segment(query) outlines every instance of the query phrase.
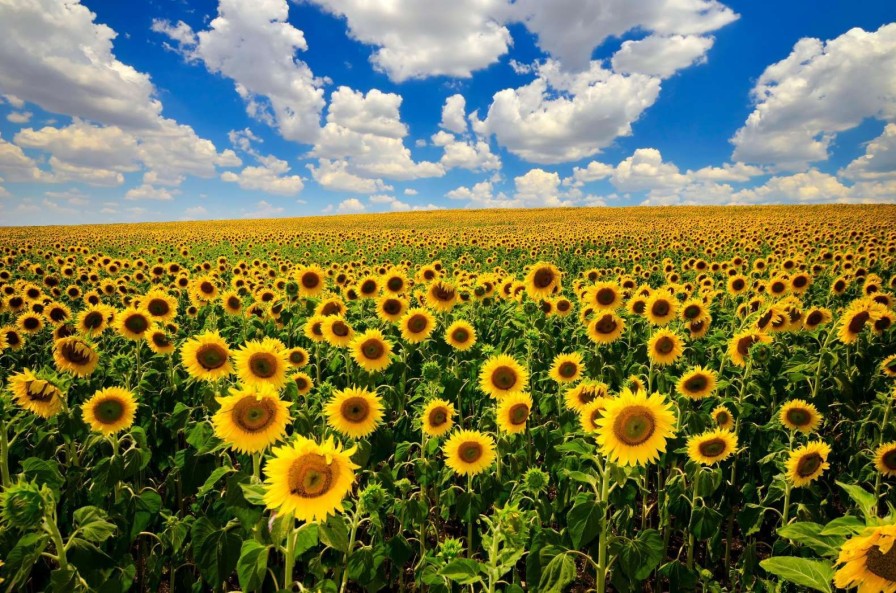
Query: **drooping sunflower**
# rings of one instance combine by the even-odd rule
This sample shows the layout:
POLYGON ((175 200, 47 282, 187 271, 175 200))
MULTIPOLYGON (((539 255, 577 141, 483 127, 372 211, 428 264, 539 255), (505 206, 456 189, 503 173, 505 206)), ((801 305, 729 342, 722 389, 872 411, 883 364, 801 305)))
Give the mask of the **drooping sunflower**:
POLYGON ((857 588, 856 593, 893 593, 896 589, 896 536, 896 525, 891 524, 868 527, 859 534, 848 539, 841 547, 836 564, 841 566, 834 575, 834 585, 839 588, 848 589, 857 588))
POLYGON ((394 295, 386 294, 381 297, 377 300, 376 307, 377 316, 381 319, 394 323, 401 319, 404 315, 408 308, 408 303, 406 299, 394 295))
POLYGON ((648 343, 648 356, 655 365, 664 366, 674 363, 683 353, 683 346, 681 338, 676 334, 666 329, 659 329, 653 334, 648 343))
POLYGON ((491 436, 478 431, 466 430, 458 430, 444 444, 442 448, 446 465, 458 475, 476 475, 486 470, 495 461, 494 441, 491 436))
POLYGON ((479 381, 481 390, 492 397, 498 399, 511 395, 521 393, 526 390, 529 376, 527 370, 512 357, 507 355, 496 355, 486 360, 480 372, 479 381))
POLYGON ((169 336, 165 330, 159 327, 155 327, 145 334, 145 338, 151 350, 157 354, 170 354, 174 351, 175 347, 174 341, 169 336))
POLYGON ((286 382, 286 370, 289 365, 285 348, 279 340, 267 336, 261 340, 251 340, 233 354, 237 375, 243 384, 250 387, 266 384, 278 389, 282 388, 286 382))
POLYGON ((710 465, 727 458, 736 451, 738 444, 737 435, 727 430, 716 429, 689 438, 687 442, 687 449, 689 458, 694 461, 706 465, 710 465))
POLYGON ((115 315, 115 328, 123 337, 134 341, 143 340, 146 333, 152 326, 152 321, 148 313, 142 308, 131 307, 115 315))
POLYGON ((896 441, 882 444, 875 450, 874 457, 875 466, 878 472, 885 476, 890 477, 896 476, 896 441))
POLYGON ((433 399, 425 406, 421 415, 421 428, 424 434, 431 437, 440 437, 450 431, 454 424, 453 418, 455 414, 455 408, 451 403, 443 399, 433 399))
POLYGON ((564 394, 564 399, 567 409, 579 412, 588 404, 596 399, 609 397, 609 387, 605 383, 596 381, 586 380, 579 384, 566 390, 564 394))
POLYGON ((792 483, 794 487, 804 487, 819 477, 830 466, 827 460, 831 450, 828 444, 821 441, 812 441, 790 452, 786 465, 786 473, 788 478, 792 483))
POLYGON ((746 330, 736 334, 731 340, 727 352, 732 362, 737 366, 744 367, 751 347, 758 343, 767 343, 771 342, 771 337, 763 333, 752 330, 746 330))
POLYGON ((382 371, 391 364, 392 344, 384 338, 383 334, 377 330, 370 329, 356 336, 350 345, 353 359, 364 369, 369 372, 382 371))
POLYGON ((575 382, 581 377, 583 369, 582 356, 579 352, 575 352, 568 354, 559 354, 554 359, 549 373, 549 377, 556 382, 562 384, 575 382))
POLYGON ((832 320, 832 314, 829 309, 822 307, 811 307, 805 314, 802 320, 803 328, 810 331, 828 323, 832 320))
POLYGON ((60 388, 49 380, 37 376, 28 368, 21 372, 11 376, 8 381, 9 387, 17 403, 23 408, 43 418, 50 418, 59 412, 62 408, 64 396, 60 388))
POLYGON ((93 431, 106 435, 110 435, 129 428, 133 423, 137 407, 137 403, 132 393, 124 388, 116 387, 109 387, 98 391, 87 401, 81 407, 83 419, 93 431))
POLYGON ((624 320, 613 312, 598 312, 588 323, 586 328, 588 337, 595 343, 600 344, 608 344, 617 340, 622 334, 625 328, 625 324, 624 320))
POLYGON ((644 315, 653 325, 662 326, 668 324, 671 320, 675 318, 677 311, 677 302, 664 290, 658 290, 651 295, 645 304, 644 315))
POLYGON ((846 309, 841 318, 838 333, 838 337, 840 341, 846 344, 851 344, 856 341, 865 327, 872 325, 879 315, 885 308, 875 302, 868 300, 861 300, 855 302, 846 309))
POLYGON ((717 384, 716 372, 710 369, 703 368, 702 366, 695 366, 684 374, 679 380, 676 385, 676 389, 679 394, 694 400, 699 400, 710 396, 715 389, 717 384))
POLYGON ((353 329, 343 317, 339 316, 328 316, 322 324, 321 329, 327 342, 332 345, 338 347, 345 347, 349 345, 355 334, 353 329))
POLYGON ((291 380, 296 386, 298 394, 303 396, 308 394, 314 386, 312 378, 307 373, 301 372, 294 372, 288 376, 288 380, 291 380))
POLYGON ((896 377, 896 353, 884 359, 881 364, 881 369, 884 374, 889 377, 896 377))
POLYGON ((295 368, 301 368, 307 365, 309 361, 309 355, 306 349, 299 347, 289 348, 286 352, 287 358, 290 365, 295 368))
POLYGON ((297 281, 299 289, 299 295, 303 297, 315 297, 322 293, 325 287, 326 274, 322 269, 316 266, 304 266, 295 271, 295 280, 297 281))
POLYGON ((263 384, 255 388, 231 388, 228 396, 215 398, 221 407, 211 419, 215 435, 226 443, 234 450, 241 453, 256 453, 285 438, 287 423, 291 421, 288 404, 279 398, 273 387, 263 384))
POLYGON ((383 405, 381 397, 374 392, 359 388, 348 388, 335 392, 331 400, 324 407, 328 420, 328 424, 343 435, 355 438, 363 438, 372 434, 383 418, 383 405))
POLYGON ((662 395, 655 393, 649 396, 642 390, 635 392, 625 389, 618 396, 608 401, 603 417, 597 421, 598 427, 597 441, 602 453, 615 463, 622 465, 644 465, 659 458, 660 454, 665 452, 667 439, 674 437, 675 416, 672 410, 672 405, 662 395))
POLYGON ((731 430, 735 424, 734 419, 729 409, 725 405, 721 404, 712 410, 711 416, 718 428, 725 430, 731 430))
POLYGON ((456 286, 450 283, 441 280, 437 280, 429 284, 427 289, 425 302, 426 306, 437 311, 449 311, 454 307, 458 300, 458 292, 456 286))
POLYGON ((466 351, 472 348, 476 342, 477 338, 475 330, 471 324, 465 320, 455 320, 445 331, 445 341, 453 348, 460 351, 466 351))
POLYGON ((514 434, 525 432, 526 428, 526 424, 532 408, 533 402, 531 396, 526 393, 517 393, 519 394, 509 395, 499 400, 496 411, 497 423, 498 428, 504 432, 514 434))
POLYGON ((584 432, 589 433, 595 433, 599 428, 597 422, 603 415, 607 404, 608 398, 603 397, 599 397, 584 405, 579 411, 580 424, 584 432))
POLYGON ((296 519, 307 522, 325 519, 329 515, 343 510, 342 501, 350 492, 355 479, 355 470, 360 467, 350 460, 356 450, 355 446, 345 450, 331 438, 321 444, 302 436, 296 436, 292 443, 272 449, 273 456, 265 463, 264 470, 266 476, 264 500, 267 508, 284 515, 293 515, 296 519))
POLYGON ((77 315, 76 324, 79 333, 87 337, 92 337, 100 334, 109 327, 109 320, 113 317, 114 311, 112 308, 102 304, 98 304, 86 308, 77 315))
POLYGON ((431 334, 435 327, 435 318, 425 308, 414 308, 408 310, 399 322, 402 337, 407 342, 416 344, 426 340, 431 334))
POLYGON ((77 336, 72 336, 54 341, 53 357, 58 370, 67 372, 75 376, 84 377, 93 373, 97 366, 99 359, 99 355, 89 342, 77 336))
POLYGON ((538 262, 531 267, 528 272, 524 281, 525 289, 529 297, 536 302, 551 296, 555 291, 559 289, 561 281, 561 273, 559 269, 551 263, 545 262, 538 262))
POLYGON ((230 351, 227 344, 217 331, 210 331, 199 335, 183 343, 180 350, 181 358, 184 366, 190 376, 197 379, 213 382, 228 376, 232 373, 232 367, 230 361, 230 351))
POLYGON ((815 430, 820 424, 822 420, 822 416, 814 405, 801 399, 795 399, 786 403, 781 409, 779 415, 780 422, 789 430, 796 430, 808 434, 815 430))

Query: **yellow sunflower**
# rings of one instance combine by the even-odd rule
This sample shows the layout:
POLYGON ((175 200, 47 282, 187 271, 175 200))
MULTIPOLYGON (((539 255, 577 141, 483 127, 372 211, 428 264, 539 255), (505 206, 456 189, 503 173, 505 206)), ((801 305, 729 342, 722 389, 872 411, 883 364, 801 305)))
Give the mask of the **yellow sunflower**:
POLYGON ((320 315, 314 315, 307 320, 304 326, 303 331, 304 335, 312 341, 315 342, 322 342, 325 340, 325 336, 323 332, 323 324, 326 320, 326 316, 320 315))
POLYGON ((735 424, 734 419, 729 409, 724 405, 721 404, 713 409, 711 415, 718 428, 725 430, 731 430, 735 424))
POLYGON ((621 289, 617 283, 613 282, 598 282, 586 291, 585 301, 597 310, 614 310, 620 307, 622 303, 623 294, 621 289))
POLYGON ((457 289, 453 284, 439 280, 430 283, 427 289, 425 302, 426 306, 438 311, 450 311, 458 301, 458 293, 457 289))
POLYGON ((445 331, 445 339, 448 344, 455 349, 461 351, 466 351, 472 348, 476 342, 477 338, 475 330, 471 324, 464 320, 456 320, 445 331))
POLYGON ((334 393, 334 397, 326 404, 324 409, 328 420, 328 424, 343 435, 354 438, 361 438, 371 435, 382 420, 384 407, 380 396, 373 392, 359 388, 348 388, 334 393))
POLYGON ((896 377, 896 354, 889 356, 883 360, 880 367, 885 376, 892 377, 896 377))
POLYGON ((601 344, 608 344, 617 340, 622 334, 625 328, 625 324, 624 320, 613 312, 599 312, 587 323, 587 335, 594 343, 601 344))
POLYGON ((113 318, 115 312, 112 308, 102 304, 98 304, 89 307, 80 312, 77 316, 76 321, 78 332, 87 337, 92 337, 100 334, 109 327, 109 320, 113 318))
POLYGON ((39 378, 27 367, 24 371, 11 376, 8 381, 9 387, 18 404, 23 408, 43 418, 50 418, 59 412, 63 405, 63 393, 59 387, 46 379, 39 378))
POLYGON ((792 483, 794 487, 804 487, 819 477, 830 466, 827 460, 831 450, 828 444, 821 441, 812 441, 789 453, 789 457, 785 464, 787 477, 792 483))
POLYGON ((455 414, 455 410, 454 405, 443 399, 432 399, 424 408, 421 417, 421 428, 424 434, 431 437, 440 437, 450 431, 454 424, 453 418, 455 414))
POLYGON ((481 473, 491 466, 495 459, 495 447, 493 437, 478 431, 460 430, 453 433, 449 439, 445 442, 442 448, 446 465, 458 475, 475 475, 481 473))
POLYGON ((25 341, 15 326, 7 325, 0 328, 0 337, 1 335, 4 348, 9 348, 13 350, 20 350, 24 345, 25 341))
POLYGON ((801 399, 795 399, 786 403, 781 409, 779 415, 780 422, 789 430, 796 430, 808 434, 816 429, 820 424, 822 420, 822 416, 814 405, 801 399))
POLYGON ((343 317, 339 316, 327 316, 320 326, 326 341, 330 344, 337 347, 347 347, 351 342, 355 335, 353 329, 343 317))
POLYGON ((834 585, 839 588, 848 589, 857 588, 856 593, 893 593, 896 589, 896 545, 896 525, 890 524, 869 527, 846 541, 841 547, 836 564, 841 566, 834 575, 834 585))
POLYGON ((325 287, 325 282, 326 274, 322 269, 316 266, 305 266, 298 269, 294 275, 299 287, 299 295, 303 297, 315 297, 322 293, 325 287))
POLYGON ((64 371, 76 376, 83 377, 90 375, 96 369, 99 359, 99 355, 87 341, 77 336, 72 336, 55 341, 54 343, 53 356, 57 369, 64 371))
POLYGON ((676 385, 676 389, 679 394, 694 400, 699 400, 710 396, 715 389, 717 384, 716 372, 698 365, 684 374, 679 380, 676 385))
POLYGON ((230 351, 227 344, 217 331, 210 331, 199 335, 183 343, 180 350, 181 358, 183 365, 190 376, 197 379, 213 382, 228 376, 232 373, 232 367, 230 361, 230 351))
POLYGON ((677 308, 677 302, 664 290, 658 290, 649 297, 645 305, 644 314, 651 324, 659 326, 663 326, 669 323, 676 316, 677 308))
POLYGON ((513 358, 507 355, 496 355, 486 360, 480 372, 479 381, 481 390, 492 397, 498 399, 511 395, 521 393, 526 390, 528 382, 528 371, 513 358))
POLYGON ((672 405, 661 395, 657 393, 648 396, 645 391, 640 390, 634 393, 625 388, 618 397, 608 400, 603 417, 598 420, 598 432, 597 441, 602 453, 614 462, 623 465, 645 465, 649 462, 657 460, 666 449, 667 439, 674 437, 675 416, 672 410, 672 405))
POLYGON ((877 320, 881 313, 887 311, 884 307, 870 300, 861 300, 853 303, 843 314, 840 321, 840 326, 838 330, 838 336, 841 342, 847 344, 851 344, 855 342, 865 327, 870 326, 877 320))
POLYGON ((256 453, 285 438, 287 423, 291 421, 288 404, 279 398, 273 387, 263 384, 255 388, 231 388, 228 396, 215 398, 221 407, 211 419, 215 435, 226 443, 234 450, 241 453, 256 453))
POLYGON ((682 305, 679 314, 680 318, 683 322, 691 324, 705 319, 710 315, 705 305, 701 299, 695 298, 685 301, 682 305))
POLYGON ((137 407, 137 403, 132 393, 124 388, 116 387, 109 387, 98 391, 87 401, 81 407, 83 419, 90 427, 94 431, 107 436, 129 428, 133 423, 137 407))
POLYGON ((350 345, 353 359, 364 369, 369 372, 382 371, 391 364, 392 344, 384 338, 383 334, 377 330, 370 329, 356 336, 350 345))
POLYGON ((307 365, 309 361, 309 355, 306 349, 299 347, 289 348, 286 352, 287 358, 290 365, 295 368, 301 368, 307 365))
POLYGON ((889 477, 896 476, 896 441, 885 443, 879 446, 875 451, 874 455, 875 467, 882 475, 889 477))
POLYGON ((607 404, 608 398, 602 397, 598 397, 584 405, 579 411, 580 424, 584 432, 589 433, 595 433, 599 429, 597 422, 603 415, 607 404))
POLYGON ((243 384, 250 387, 266 384, 279 390, 286 384, 286 370, 289 365, 285 348, 279 340, 270 337, 266 337, 261 340, 248 341, 244 346, 234 353, 234 359, 237 375, 243 384))
POLYGON ((301 372, 295 372, 288 376, 288 380, 291 380, 296 386, 298 394, 303 396, 308 394, 314 386, 312 378, 307 373, 301 372))
POLYGON ((832 320, 833 316, 829 309, 822 307, 813 307, 806 312, 802 320, 803 328, 810 331, 828 323, 832 320))
POLYGON ((406 292, 408 285, 408 280, 406 275, 400 270, 392 270, 383 276, 382 281, 384 290, 391 294, 396 295, 406 292))
POLYGON ((559 354, 554 359, 549 373, 549 377, 556 382, 562 384, 575 382, 581 377, 583 369, 582 355, 576 352, 568 354, 559 354))
POLYGON ((156 327, 145 334, 145 338, 151 350, 157 354, 170 354, 174 351, 175 347, 174 343, 164 329, 156 327))
POLYGON ((609 388, 605 383, 587 380, 579 384, 566 390, 564 397, 565 404, 567 409, 579 412, 588 404, 596 399, 609 397, 609 388))
POLYGON ((751 347, 758 343, 770 343, 772 338, 763 333, 752 330, 746 330, 736 334, 729 343, 728 354, 732 362, 737 366, 744 367, 751 347))
POLYGON ((693 461, 706 465, 710 465, 727 458, 736 451, 738 444, 737 435, 727 430, 716 429, 689 438, 687 442, 687 450, 689 458, 693 461))
POLYGON ((677 334, 665 329, 659 329, 653 334, 648 343, 648 356, 653 363, 658 366, 665 366, 674 363, 683 353, 683 346, 682 341, 677 334))
POLYGON ((512 434, 525 432, 526 428, 526 424, 532 408, 533 402, 531 396, 526 393, 517 393, 519 394, 509 395, 499 400, 496 412, 498 428, 504 432, 512 434))
POLYGON ((159 289, 154 289, 146 294, 141 301, 141 306, 155 321, 159 322, 170 321, 174 319, 177 313, 177 301, 163 290, 159 289))
POLYGON ((378 299, 376 305, 376 312, 378 317, 383 320, 394 323, 403 317, 409 306, 407 300, 387 293, 378 299))
POLYGON ((267 508, 286 516, 291 515, 299 520, 308 522, 326 519, 328 515, 343 510, 342 501, 350 492, 355 479, 355 470, 360 468, 350 460, 357 447, 344 450, 331 438, 321 444, 301 436, 296 436, 292 443, 272 449, 273 456, 265 463, 264 470, 266 476, 264 500, 267 508))
POLYGON ((538 262, 531 267, 528 272, 524 281, 525 289, 530 298, 536 302, 549 297, 560 288, 561 280, 561 273, 557 267, 550 263, 546 262, 538 262))
POLYGON ((26 334, 35 334, 44 328, 45 324, 43 315, 32 312, 27 312, 18 316, 16 320, 16 325, 20 330, 26 334))
POLYGON ((399 322, 402 337, 407 342, 416 344, 422 342, 430 336, 435 327, 435 318, 425 308, 414 308, 408 310, 399 322))
POLYGON ((125 338, 135 341, 144 339, 145 334, 149 331, 152 326, 152 321, 148 313, 141 308, 131 307, 116 314, 114 323, 117 331, 125 338))
POLYGON ((240 315, 243 311, 243 304, 241 296, 237 291, 233 290, 226 292, 222 295, 221 299, 224 310, 228 315, 240 315))

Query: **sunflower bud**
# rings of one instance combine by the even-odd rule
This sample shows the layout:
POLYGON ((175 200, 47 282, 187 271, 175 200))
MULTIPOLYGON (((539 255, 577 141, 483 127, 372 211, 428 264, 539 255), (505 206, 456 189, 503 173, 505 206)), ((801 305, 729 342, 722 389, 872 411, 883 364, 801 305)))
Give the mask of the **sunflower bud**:
POLYGON ((376 483, 371 483, 359 493, 359 502, 362 512, 369 514, 373 513, 385 503, 386 493, 382 486, 376 483))
POLYGON ((538 467, 532 467, 524 475, 523 482, 527 491, 533 495, 538 495, 545 489, 549 481, 549 475, 538 467))
POLYGON ((431 361, 424 363, 422 370, 423 376, 425 380, 432 381, 436 381, 440 376, 440 367, 438 363, 431 361))
POLYGON ((0 497, 0 519, 6 524, 23 531, 37 526, 43 518, 45 503, 40 489, 36 483, 20 481, 7 489, 0 497))
POLYGON ((438 552, 438 556, 449 562, 454 559, 460 557, 464 551, 463 543, 459 539, 453 538, 448 538, 440 543, 438 552))

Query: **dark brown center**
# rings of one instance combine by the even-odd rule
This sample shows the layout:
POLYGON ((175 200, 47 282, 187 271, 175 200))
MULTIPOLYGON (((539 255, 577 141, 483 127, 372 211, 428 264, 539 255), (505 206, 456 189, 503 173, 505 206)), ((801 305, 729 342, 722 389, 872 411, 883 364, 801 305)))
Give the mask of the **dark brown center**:
POLYGON ((613 431, 616 438, 630 446, 637 446, 647 441, 654 434, 656 426, 654 416, 648 408, 639 405, 635 405, 624 409, 615 420, 613 426, 613 431))
POLYGON ((218 369, 226 364, 227 360, 227 352, 220 345, 214 344, 202 344, 196 352, 196 361, 207 371, 218 369))

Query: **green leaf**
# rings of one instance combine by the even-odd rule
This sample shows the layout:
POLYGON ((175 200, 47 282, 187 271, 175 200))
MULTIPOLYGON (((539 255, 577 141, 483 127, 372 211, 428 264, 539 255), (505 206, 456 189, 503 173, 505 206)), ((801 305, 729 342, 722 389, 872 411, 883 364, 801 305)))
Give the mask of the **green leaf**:
POLYGON ((872 518, 877 518, 876 510, 877 500, 873 493, 864 490, 861 486, 849 484, 838 481, 836 483, 845 490, 852 500, 857 503, 863 515, 868 520, 872 518))
POLYGON ((592 487, 596 486, 597 482, 597 478, 594 476, 580 471, 568 470, 565 473, 570 479, 574 481, 591 485, 592 487))
POLYGON ((777 534, 780 536, 798 543, 807 546, 820 555, 834 557, 838 555, 840 545, 842 544, 842 537, 820 535, 825 526, 812 522, 796 522, 778 529, 777 534))
POLYGON ((22 536, 5 558, 5 569, 10 577, 11 582, 7 585, 12 589, 13 584, 23 584, 27 581, 33 567, 40 557, 48 542, 48 537, 43 531, 22 536))
POLYGON ((77 569, 70 564, 65 568, 59 568, 52 571, 50 581, 50 590, 54 593, 70 593, 78 591, 86 591, 77 569))
POLYGON ((857 517, 847 515, 835 519, 826 524, 820 534, 824 536, 830 535, 839 536, 851 536, 860 532, 865 528, 866 523, 857 517))
POLYGON ((240 537, 234 533, 220 528, 203 516, 194 523, 191 530, 193 554, 201 574, 208 584, 216 587, 229 578, 235 567, 239 558, 242 541, 240 537))
POLYGON ((101 543, 113 535, 116 530, 116 526, 112 523, 106 520, 107 516, 105 511, 96 507, 90 506, 86 506, 76 510, 73 515, 75 528, 78 530, 78 537, 89 542, 97 544, 101 543))
POLYGON ((711 538, 718 530, 721 524, 722 516, 718 511, 709 507, 696 507, 692 512, 689 528, 698 540, 705 540, 711 538))
POLYGON ((264 486, 261 484, 240 484, 245 500, 254 505, 265 506, 264 498, 265 490, 264 486))
POLYGON ((58 462, 45 460, 35 457, 31 457, 22 461, 21 464, 26 478, 30 481, 35 481, 39 485, 45 484, 53 490, 58 491, 65 484, 65 480, 59 470, 58 462))
POLYGON ((328 518, 326 522, 319 524, 319 536, 321 541, 326 545, 338 551, 343 552, 347 551, 349 543, 348 538, 349 538, 348 527, 344 518, 340 515, 336 515, 328 518))
POLYGON ((317 546, 319 542, 319 531, 317 523, 305 523, 298 529, 298 533, 296 538, 295 553, 296 559, 302 554, 312 548, 317 546))
POLYGON ((826 562, 797 557, 780 556, 766 559, 759 563, 762 568, 780 578, 798 585, 827 593, 831 593, 831 583, 833 579, 834 571, 832 566, 826 562))
POLYGON ((237 563, 237 574, 240 586, 245 591, 254 591, 260 589, 265 579, 266 574, 269 550, 269 546, 264 545, 255 540, 245 540, 241 546, 239 559, 237 563))
POLYGON ((568 531, 574 548, 578 549, 589 543, 596 537, 600 530, 601 522, 603 518, 603 508, 600 504, 593 500, 585 500, 573 506, 567 515, 567 521, 568 531))
POLYGON ((461 585, 473 584, 481 581, 480 567, 480 563, 470 559, 458 558, 447 564, 440 572, 441 575, 461 585))
POLYGON ((561 593, 565 587, 575 579, 576 573, 575 563, 569 554, 563 553, 554 557, 543 570, 539 584, 538 591, 541 593, 561 593))
POLYGON ((237 471, 229 467, 217 467, 211 474, 198 491, 196 497, 201 498, 208 494, 215 486, 218 481, 224 476, 228 474, 237 471))
POLYGON ((629 578, 639 581, 646 579, 659 564, 662 559, 664 547, 660 533, 654 529, 647 529, 640 532, 635 539, 617 538, 614 542, 613 548, 621 564, 622 570, 629 578))

